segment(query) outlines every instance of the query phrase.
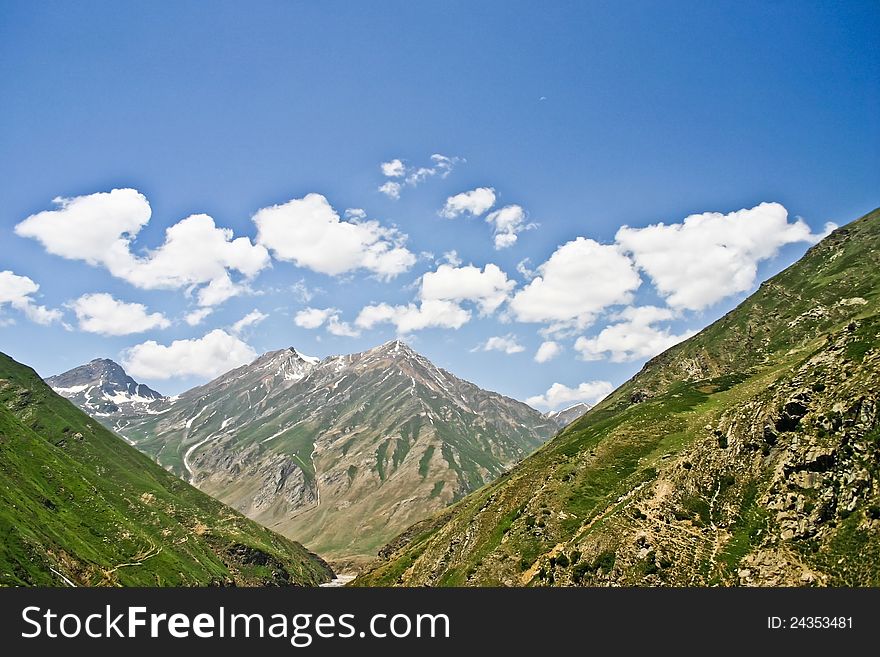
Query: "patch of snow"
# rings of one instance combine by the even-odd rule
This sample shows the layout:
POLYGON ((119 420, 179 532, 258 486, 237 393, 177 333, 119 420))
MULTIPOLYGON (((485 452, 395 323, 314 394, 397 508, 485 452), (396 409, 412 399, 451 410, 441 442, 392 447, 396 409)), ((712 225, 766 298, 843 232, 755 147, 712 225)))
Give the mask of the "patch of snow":
POLYGON ((155 399, 137 395, 133 395, 126 392, 119 392, 114 394, 105 394, 104 398, 113 403, 118 405, 128 403, 140 403, 149 404, 156 400, 155 399))
POLYGON ((299 352, 294 347, 293 353, 298 356, 302 360, 306 362, 313 365, 319 363, 321 359, 317 357, 305 355, 299 352))
POLYGON ((67 388, 61 387, 54 387, 53 390, 62 395, 72 395, 77 394, 89 388, 89 384, 85 384, 81 385, 72 386, 67 388))
POLYGON ((209 436, 193 445, 188 449, 184 456, 183 463, 185 468, 189 474, 190 481, 192 478, 194 473, 189 463, 189 458, 194 451, 201 446, 206 443, 210 440, 215 437, 216 434, 210 434, 209 436))
POLYGON ((201 408, 194 416, 187 420, 186 425, 185 425, 187 430, 190 429, 195 419, 205 410, 206 410, 207 406, 201 408))

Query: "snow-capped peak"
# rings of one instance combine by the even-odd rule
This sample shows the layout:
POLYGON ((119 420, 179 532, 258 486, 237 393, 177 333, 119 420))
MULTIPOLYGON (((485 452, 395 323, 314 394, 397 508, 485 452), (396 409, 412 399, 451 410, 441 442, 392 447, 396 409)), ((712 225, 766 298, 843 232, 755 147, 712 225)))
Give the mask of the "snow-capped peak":
POLYGON ((313 365, 319 363, 321 359, 317 357, 305 355, 300 352, 295 348, 291 347, 292 352, 302 360, 308 363, 313 365))

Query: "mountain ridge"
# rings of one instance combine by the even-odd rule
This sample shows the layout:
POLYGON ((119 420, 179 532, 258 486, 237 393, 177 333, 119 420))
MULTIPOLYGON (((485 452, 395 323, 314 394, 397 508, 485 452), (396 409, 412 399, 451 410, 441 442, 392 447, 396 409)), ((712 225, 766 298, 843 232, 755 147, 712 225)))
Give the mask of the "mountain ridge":
POLYGON ((108 358, 96 358, 89 362, 57 375, 48 377, 44 380, 58 393, 71 400, 79 407, 94 415, 119 413, 122 406, 147 405, 165 396, 146 385, 136 381, 126 373, 122 366, 108 358))
POLYGON ((159 399, 148 406, 97 417, 165 467, 264 524, 303 541, 313 549, 337 559, 367 559, 395 533, 493 479, 556 432, 559 426, 528 405, 457 378, 399 340, 392 340, 362 352, 317 359, 303 356, 292 347, 266 352, 249 363, 172 398, 159 399))
POLYGON ((880 484, 878 436, 880 397, 880 316, 877 311, 880 288, 880 210, 840 228, 807 251, 803 258, 764 283, 736 308, 695 335, 648 361, 642 370, 504 476, 437 515, 409 528, 380 551, 381 558, 355 581, 355 585, 547 586, 552 585, 759 585, 880 585, 880 484))
POLYGON ((330 580, 332 572, 325 562, 299 545, 268 530, 171 475, 54 391, 31 369, 0 352, 0 531, 5 537, 0 547, 0 585, 97 586, 315 585, 330 580))

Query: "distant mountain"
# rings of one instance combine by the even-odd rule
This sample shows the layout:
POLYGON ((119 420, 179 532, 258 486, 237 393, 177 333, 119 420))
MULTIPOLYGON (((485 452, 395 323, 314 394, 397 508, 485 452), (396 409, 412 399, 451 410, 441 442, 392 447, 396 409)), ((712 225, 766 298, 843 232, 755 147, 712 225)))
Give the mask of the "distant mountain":
MULTIPOLYGON (((99 586, 316 585, 333 577, 328 565, 298 544, 275 534, 168 473, 50 389, 33 370, 0 353, 0 535, 0 586, 99 586)), ((95 385, 103 375, 61 380, 68 386, 95 385)), ((131 396, 146 397, 152 390, 127 387, 131 396)), ((96 360, 88 366, 106 373, 115 369, 96 360)), ((78 399, 97 400, 98 392, 78 399)), ((114 375, 120 385, 129 383, 114 375)))
POLYGON ((834 232, 812 248, 797 263, 767 281, 743 303, 703 331, 650 360, 640 372, 510 472, 436 516, 413 527, 382 549, 382 560, 354 582, 363 585, 508 585, 512 586, 605 585, 880 586, 880 258, 880 214, 878 210, 834 232))
POLYGON ((557 424, 558 428, 564 428, 579 418, 591 408, 591 405, 584 403, 578 403, 561 410, 547 413, 546 417, 557 424))
POLYGON ((337 559, 374 557, 376 549, 405 528, 493 480, 552 436, 559 427, 526 404, 482 389, 439 368, 398 340, 361 353, 318 359, 303 356, 292 348, 271 352, 208 383, 173 398, 165 398, 107 415, 95 414, 100 421, 117 428, 131 443, 194 485, 287 536, 295 536, 318 553, 337 559))
POLYGON ((58 375, 46 378, 46 382, 59 394, 70 400, 91 415, 96 416, 118 414, 122 411, 135 412, 163 396, 145 385, 138 383, 124 371, 120 365, 109 359, 95 359, 90 362, 58 375))

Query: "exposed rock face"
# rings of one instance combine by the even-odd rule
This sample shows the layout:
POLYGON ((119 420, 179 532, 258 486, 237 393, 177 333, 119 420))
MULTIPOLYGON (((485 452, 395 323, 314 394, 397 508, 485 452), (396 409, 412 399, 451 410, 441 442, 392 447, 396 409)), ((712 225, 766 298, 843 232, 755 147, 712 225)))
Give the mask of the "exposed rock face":
POLYGON ((762 285, 756 293, 713 325, 648 362, 642 371, 497 482, 473 494, 448 511, 407 531, 382 551, 383 558, 356 583, 396 585, 791 585, 880 586, 880 419, 880 211, 831 233, 794 265, 762 285))
POLYGON ((57 393, 62 395, 93 416, 121 415, 138 412, 156 400, 164 398, 161 394, 143 384, 137 382, 125 372, 121 366, 109 359, 95 359, 88 363, 58 375, 47 378, 46 381, 57 393))
POLYGON ((100 417, 143 451, 196 486, 277 531, 297 537, 312 549, 335 559, 366 559, 397 533, 495 478, 554 434, 558 425, 523 403, 481 389, 441 369, 400 341, 392 341, 370 351, 320 360, 303 356, 291 348, 268 353, 251 363, 176 398, 158 400, 140 413, 100 417))

